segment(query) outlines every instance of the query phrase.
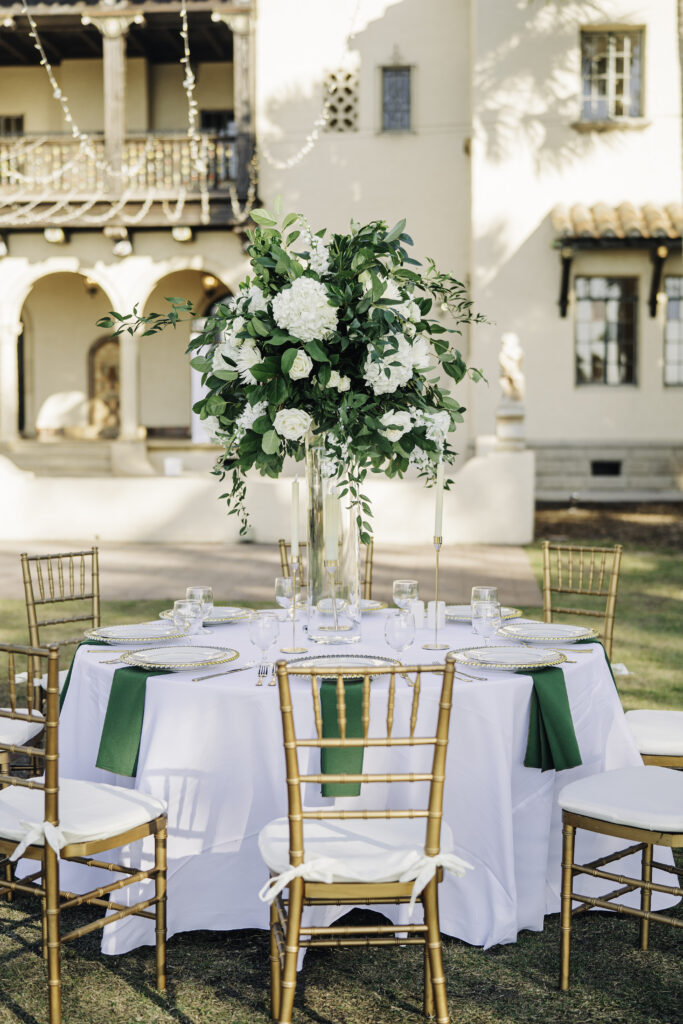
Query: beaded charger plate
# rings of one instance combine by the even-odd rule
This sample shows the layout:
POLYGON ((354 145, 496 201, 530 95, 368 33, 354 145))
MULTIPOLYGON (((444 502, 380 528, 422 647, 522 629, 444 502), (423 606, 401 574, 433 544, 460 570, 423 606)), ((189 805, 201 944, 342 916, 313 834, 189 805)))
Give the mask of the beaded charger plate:
POLYGON ((138 643, 157 643, 161 641, 181 639, 186 634, 171 623, 155 621, 130 624, 124 624, 106 627, 97 627, 84 633, 85 639, 100 641, 112 645, 138 643))
POLYGON ((503 626, 497 631, 498 635, 506 639, 532 643, 549 643, 554 642, 573 643, 579 641, 599 638, 596 630, 590 627, 537 622, 513 622, 503 626))
POLYGON ((515 671, 527 669, 537 669, 559 665, 567 660, 565 655, 558 651, 536 648, 505 646, 468 648, 452 651, 456 663, 468 665, 476 667, 515 671))
POLYGON ((361 612, 373 612, 385 609, 389 606, 386 604, 388 603, 372 599, 361 599, 360 604, 361 612))
POLYGON ((327 670, 337 675, 351 676, 357 675, 359 669, 384 668, 394 666, 398 666, 402 663, 396 659, 382 656, 344 655, 333 654, 308 656, 292 659, 288 663, 288 670, 290 674, 297 674, 296 668, 307 671, 315 669, 327 670))
POLYGON ((190 646, 173 646, 130 652, 122 655, 120 660, 137 667, 166 669, 170 671, 178 671, 215 665, 233 661, 239 657, 239 651, 229 648, 190 646))
MULTIPOLYGON (((214 606, 209 617, 205 621, 206 624, 227 624, 243 620, 249 618, 251 611, 245 608, 229 606, 214 606)), ((166 609, 159 613, 161 618, 173 621, 173 609, 166 609)))
MULTIPOLYGON (((471 604, 463 604, 461 605, 447 605, 445 611, 447 620, 463 622, 471 622, 472 619, 471 604)), ((505 620, 518 618, 522 616, 523 612, 519 609, 502 605, 501 610, 501 618, 505 620)))

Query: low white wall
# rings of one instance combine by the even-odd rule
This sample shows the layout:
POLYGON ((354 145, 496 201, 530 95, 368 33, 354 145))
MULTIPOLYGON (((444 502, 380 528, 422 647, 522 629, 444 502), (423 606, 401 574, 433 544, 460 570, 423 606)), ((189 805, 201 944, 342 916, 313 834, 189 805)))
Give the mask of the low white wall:
MULTIPOLYGON (((18 470, 9 460, 0 459, 0 540, 95 540, 154 542, 232 542, 239 539, 239 524, 235 516, 228 516, 219 495, 229 489, 229 479, 222 483, 209 475, 105 477, 40 477, 18 470)), ((455 476, 455 486, 444 496, 444 543, 522 544, 531 541, 533 534, 534 490, 534 457, 532 452, 496 452, 469 460, 455 476)), ((385 543, 430 542, 434 529, 434 494, 419 482, 379 479, 367 481, 367 492, 373 504, 375 536, 385 543)), ((272 480, 255 477, 248 482, 248 504, 251 514, 250 540, 272 543, 289 531, 290 478, 272 480)))

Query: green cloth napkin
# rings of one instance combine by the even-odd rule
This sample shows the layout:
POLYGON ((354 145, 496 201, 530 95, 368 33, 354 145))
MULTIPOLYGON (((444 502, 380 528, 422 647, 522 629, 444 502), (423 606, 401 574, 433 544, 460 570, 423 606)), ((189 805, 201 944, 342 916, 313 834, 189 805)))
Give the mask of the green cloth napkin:
POLYGON ((116 670, 113 677, 96 763, 97 767, 118 774, 132 777, 136 774, 144 712, 147 679, 152 676, 168 673, 168 669, 151 669, 126 666, 116 670))
POLYGON ((564 675, 560 667, 549 667, 529 673, 533 680, 533 688, 530 711, 529 730, 524 765, 543 770, 562 770, 578 766, 582 763, 569 706, 564 675))
POLYGON ((67 674, 64 685, 60 693, 59 709, 61 710, 70 684, 73 667, 77 651, 79 650, 82 645, 108 647, 111 649, 112 646, 102 641, 85 640, 87 641, 81 641, 75 651, 70 665, 67 674))
MULTIPOLYGON (((347 748, 321 748, 321 774, 358 774, 362 772, 364 751, 362 747, 351 747, 347 748)), ((351 738, 359 738, 363 736, 362 723, 362 704, 363 684, 362 677, 349 677, 344 679, 346 719, 346 737, 351 738)), ((321 681, 320 694, 324 738, 340 738, 337 710, 336 678, 326 678, 321 681)), ((359 796, 361 788, 361 783, 324 783, 321 788, 323 797, 342 796, 359 796)))

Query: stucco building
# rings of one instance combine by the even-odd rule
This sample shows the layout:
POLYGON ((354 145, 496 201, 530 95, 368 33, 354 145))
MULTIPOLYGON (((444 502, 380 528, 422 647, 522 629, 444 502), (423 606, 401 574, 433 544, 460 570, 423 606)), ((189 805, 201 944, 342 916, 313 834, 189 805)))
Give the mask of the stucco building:
POLYGON ((524 354, 526 443, 535 454, 538 495, 677 495, 683 478, 683 336, 681 30, 678 0, 529 0, 243 0, 19 2, 0 0, 0 453, 19 467, 42 475, 131 478, 171 472, 203 472, 213 459, 191 412, 194 383, 185 354, 190 328, 112 342, 94 323, 110 309, 160 310, 165 296, 190 297, 199 316, 237 287, 246 270, 244 237, 251 201, 304 212, 313 225, 345 230, 350 220, 407 218, 418 256, 430 256, 469 284, 476 307, 491 320, 461 340, 470 362, 484 370, 490 385, 460 385, 469 416, 459 439, 463 463, 491 452, 501 394, 498 363, 502 334, 516 334, 524 354))

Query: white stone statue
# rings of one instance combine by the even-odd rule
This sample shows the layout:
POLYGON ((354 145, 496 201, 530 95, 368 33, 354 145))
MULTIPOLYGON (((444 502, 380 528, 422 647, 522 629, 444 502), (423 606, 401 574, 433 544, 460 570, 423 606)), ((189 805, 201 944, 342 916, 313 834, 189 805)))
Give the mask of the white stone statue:
POLYGON ((502 343, 499 358, 499 362, 501 370, 501 387, 504 397, 509 400, 523 401, 525 390, 525 380, 521 367, 523 352, 519 337, 514 333, 504 333, 501 338, 502 343))

